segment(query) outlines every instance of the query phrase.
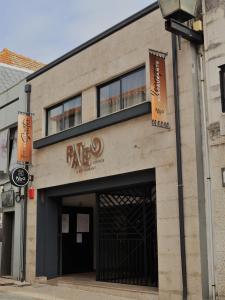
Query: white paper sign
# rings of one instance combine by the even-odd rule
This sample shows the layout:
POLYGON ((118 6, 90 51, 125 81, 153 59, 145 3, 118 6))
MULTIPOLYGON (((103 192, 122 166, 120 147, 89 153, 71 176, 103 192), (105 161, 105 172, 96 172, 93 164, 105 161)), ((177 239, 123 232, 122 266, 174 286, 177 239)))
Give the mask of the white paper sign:
POLYGON ((69 214, 62 214, 62 233, 69 233, 69 214))
POLYGON ((77 243, 82 243, 82 233, 77 233, 77 243))
POLYGON ((89 232, 89 214, 77 214, 77 232, 83 232, 81 233, 88 232, 89 232))

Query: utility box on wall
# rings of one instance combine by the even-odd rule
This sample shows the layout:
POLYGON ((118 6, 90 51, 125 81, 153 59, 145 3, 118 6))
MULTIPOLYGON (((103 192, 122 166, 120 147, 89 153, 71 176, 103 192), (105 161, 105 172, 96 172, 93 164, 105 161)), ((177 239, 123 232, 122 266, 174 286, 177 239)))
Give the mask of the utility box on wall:
POLYGON ((14 196, 15 194, 13 189, 10 189, 10 190, 2 192, 1 194, 2 208, 5 208, 14 207, 15 202, 14 200, 14 196))

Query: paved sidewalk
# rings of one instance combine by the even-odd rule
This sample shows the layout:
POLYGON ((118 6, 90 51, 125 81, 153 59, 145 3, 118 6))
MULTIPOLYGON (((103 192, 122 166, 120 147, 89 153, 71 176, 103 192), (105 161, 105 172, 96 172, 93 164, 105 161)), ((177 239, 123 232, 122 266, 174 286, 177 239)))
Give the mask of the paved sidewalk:
POLYGON ((29 286, 30 284, 26 282, 17 281, 8 277, 0 277, 0 286, 15 286, 19 287, 24 286, 29 286))
POLYGON ((137 291, 137 292, 121 289, 110 288, 93 286, 89 285, 89 286, 78 284, 80 285, 58 284, 60 285, 46 284, 38 284, 40 283, 28 286, 21 286, 13 284, 3 285, 0 286, 0 299, 3 300, 62 300, 129 300, 158 300, 158 296, 157 293, 153 293, 137 291))
POLYGON ((40 300, 37 298, 32 298, 29 296, 23 296, 25 295, 21 296, 17 295, 4 292, 1 292, 0 290, 0 299, 3 300, 32 300, 30 299, 35 300, 40 300))

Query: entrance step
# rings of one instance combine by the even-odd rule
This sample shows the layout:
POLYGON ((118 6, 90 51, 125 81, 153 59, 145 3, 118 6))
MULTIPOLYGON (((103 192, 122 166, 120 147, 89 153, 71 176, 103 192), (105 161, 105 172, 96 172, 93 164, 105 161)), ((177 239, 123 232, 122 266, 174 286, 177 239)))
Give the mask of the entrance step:
POLYGON ((40 300, 126 300, 130 299, 143 300, 158 300, 158 296, 151 294, 146 294, 144 297, 143 294, 136 293, 130 294, 112 295, 109 291, 103 293, 99 291, 91 291, 93 290, 87 291, 78 289, 61 287, 53 288, 54 287, 49 288, 49 286, 35 287, 14 288, 9 286, 0 288, 0 293, 3 292, 2 288, 4 288, 4 293, 11 295, 11 299, 18 299, 23 298, 21 299, 40 300))
MULTIPOLYGON (((124 300, 130 299, 145 300, 158 300, 158 293, 157 289, 152 288, 148 287, 129 285, 113 283, 103 282, 98 282, 93 279, 93 277, 74 275, 76 276, 67 276, 54 279, 48 281, 48 285, 56 287, 60 289, 67 289, 75 293, 79 291, 86 293, 85 300, 89 299, 92 300, 96 298, 98 300, 102 299, 103 300, 107 299, 124 300)), ((79 299, 78 297, 73 299, 79 299)))

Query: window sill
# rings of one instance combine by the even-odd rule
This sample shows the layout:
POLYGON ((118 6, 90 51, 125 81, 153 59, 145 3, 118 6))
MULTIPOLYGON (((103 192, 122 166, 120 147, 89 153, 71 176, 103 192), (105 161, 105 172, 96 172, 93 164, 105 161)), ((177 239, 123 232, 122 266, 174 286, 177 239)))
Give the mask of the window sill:
POLYGON ((80 125, 69 129, 41 139, 34 141, 33 146, 34 149, 40 149, 47 146, 55 144, 59 142, 85 134, 103 128, 125 121, 147 114, 151 112, 151 105, 149 101, 142 103, 137 105, 120 111, 103 117, 98 118, 94 120, 80 125))

